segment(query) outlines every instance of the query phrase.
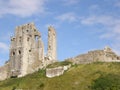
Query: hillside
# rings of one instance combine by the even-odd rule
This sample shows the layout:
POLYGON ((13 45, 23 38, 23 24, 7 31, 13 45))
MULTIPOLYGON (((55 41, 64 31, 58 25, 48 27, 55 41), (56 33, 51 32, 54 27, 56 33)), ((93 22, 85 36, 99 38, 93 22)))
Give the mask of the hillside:
POLYGON ((53 78, 49 78, 45 77, 45 70, 40 70, 37 72, 30 75, 24 76, 26 77, 18 78, 13 78, 3 81, 0 82, 0 90, 120 90, 120 63, 103 63, 98 62, 90 64, 75 65, 73 66, 61 76, 53 78))

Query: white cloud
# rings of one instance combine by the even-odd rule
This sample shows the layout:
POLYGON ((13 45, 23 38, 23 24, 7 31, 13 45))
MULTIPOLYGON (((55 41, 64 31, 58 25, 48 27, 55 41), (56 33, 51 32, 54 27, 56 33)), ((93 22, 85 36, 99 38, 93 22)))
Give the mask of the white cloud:
POLYGON ((107 30, 113 32, 112 35, 113 33, 116 34, 120 33, 120 17, 116 17, 104 15, 98 16, 100 15, 97 16, 93 16, 85 17, 81 19, 81 23, 87 25, 95 25, 100 24, 107 28, 107 30))
POLYGON ((6 44, 2 42, 0 42, 0 53, 7 52, 9 51, 9 46, 6 44))
POLYGON ((69 13, 65 13, 56 17, 57 20, 64 22, 65 21, 69 22, 73 22, 77 21, 77 17, 74 13, 70 12, 69 13))
POLYGON ((103 15, 101 16, 90 16, 86 18, 85 16, 81 21, 82 24, 91 25, 97 24, 101 24, 107 26, 111 26, 119 22, 119 20, 115 19, 113 18, 115 17, 103 15))
POLYGON ((90 6, 90 10, 95 10, 99 9, 99 5, 95 4, 90 6))
POLYGON ((120 1, 119 1, 115 3, 116 8, 117 7, 120 7, 120 1))
POLYGON ((76 4, 81 0, 63 0, 65 6, 66 5, 72 5, 76 4))
POLYGON ((101 35, 100 38, 103 39, 109 39, 110 37, 114 37, 115 35, 111 33, 105 33, 101 35))
POLYGON ((105 16, 91 16, 87 18, 83 19, 82 19, 81 23, 83 24, 90 25, 94 25, 99 24, 103 25, 106 29, 105 34, 102 35, 102 39, 104 37, 105 38, 106 37, 107 38, 114 37, 115 40, 117 37, 120 37, 119 35, 120 33, 120 19, 116 17, 104 15, 105 16))
POLYGON ((45 9, 44 6, 44 4, 46 0, 1 0, 0 3, 0 16, 2 16, 8 14, 14 15, 22 17, 32 16, 31 15, 39 13, 43 13, 45 9))
POLYGON ((119 45, 120 39, 120 17, 116 17, 107 15, 96 15, 98 16, 92 15, 94 16, 90 16, 82 18, 81 22, 82 24, 91 26, 92 24, 92 26, 97 25, 98 25, 98 24, 103 26, 104 28, 104 30, 103 30, 101 35, 98 36, 102 39, 107 39, 111 40, 111 44, 113 49, 118 52, 119 51, 120 53, 120 48, 119 50, 120 46, 120 43, 119 45))

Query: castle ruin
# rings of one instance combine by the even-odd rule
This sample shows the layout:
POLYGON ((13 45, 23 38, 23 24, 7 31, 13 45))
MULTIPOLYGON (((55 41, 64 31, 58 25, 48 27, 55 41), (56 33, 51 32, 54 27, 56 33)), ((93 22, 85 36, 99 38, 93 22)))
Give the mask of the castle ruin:
POLYGON ((73 58, 68 59, 68 61, 73 62, 75 64, 83 64, 95 62, 120 62, 120 56, 119 56, 115 53, 114 53, 110 47, 106 46, 103 50, 98 50, 90 51, 87 53, 79 55, 73 58))
POLYGON ((0 80, 3 80, 7 78, 14 77, 21 77, 34 72, 38 70, 39 69, 45 68, 47 65, 52 63, 57 62, 56 49, 56 33, 54 28, 50 26, 48 29, 48 50, 47 55, 44 55, 44 45, 41 38, 41 34, 35 26, 34 23, 31 23, 16 27, 15 31, 15 35, 12 37, 11 38, 10 50, 9 59, 5 65, 1 67, 0 68, 0 80), (3 77, 4 75, 4 79, 3 77))
POLYGON ((47 63, 48 64, 50 64, 56 62, 57 58, 57 56, 56 47, 57 49, 56 45, 57 47, 56 42, 56 31, 55 30, 51 25, 48 29, 48 46, 47 50, 48 54, 47 52, 47 56, 46 60, 48 60, 47 63))
MULTIPOLYGON (((56 36, 56 32, 54 28, 52 26, 48 27, 48 40, 47 53, 45 56, 44 51, 44 46, 43 42, 41 38, 42 35, 41 34, 35 26, 34 23, 28 23, 30 24, 26 24, 16 27, 15 31, 15 35, 12 37, 11 38, 10 50, 9 59, 5 64, 4 66, 0 67, 0 81, 12 77, 22 77, 33 72, 38 71, 38 69, 46 68, 46 66, 55 62, 57 62, 57 49, 56 36)), ((90 63, 98 61, 103 62, 120 62, 120 56, 119 56, 113 52, 111 48, 107 47, 106 46, 103 50, 99 50, 89 51, 88 53, 79 55, 73 58, 67 60, 75 64, 83 64, 90 63)), ((58 68, 48 69, 47 68, 46 75, 49 77, 57 76, 63 74, 64 70, 63 67, 58 68)))

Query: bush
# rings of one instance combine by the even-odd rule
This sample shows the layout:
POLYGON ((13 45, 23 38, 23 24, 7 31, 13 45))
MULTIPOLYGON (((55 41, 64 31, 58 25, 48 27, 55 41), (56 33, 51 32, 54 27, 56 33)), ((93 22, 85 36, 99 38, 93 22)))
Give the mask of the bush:
POLYGON ((16 86, 13 86, 12 90, 16 90, 16 86))
POLYGON ((93 82, 91 89, 94 90, 120 90, 120 75, 110 74, 103 76, 102 74, 98 79, 94 80, 94 84, 93 82))

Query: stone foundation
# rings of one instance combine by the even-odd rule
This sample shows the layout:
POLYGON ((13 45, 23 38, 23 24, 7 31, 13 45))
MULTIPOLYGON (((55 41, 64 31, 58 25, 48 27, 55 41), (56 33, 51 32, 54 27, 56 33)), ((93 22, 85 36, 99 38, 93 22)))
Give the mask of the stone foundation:
POLYGON ((46 77, 50 78, 62 75, 64 74, 64 71, 68 70, 71 66, 72 65, 68 65, 66 66, 61 66, 53 68, 50 68, 46 69, 46 77))

